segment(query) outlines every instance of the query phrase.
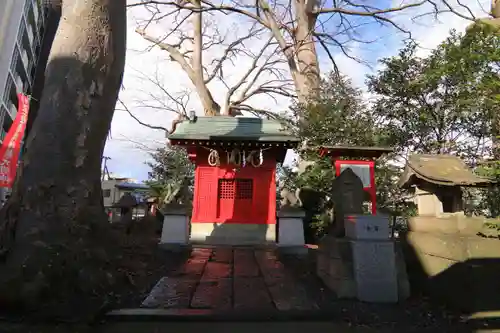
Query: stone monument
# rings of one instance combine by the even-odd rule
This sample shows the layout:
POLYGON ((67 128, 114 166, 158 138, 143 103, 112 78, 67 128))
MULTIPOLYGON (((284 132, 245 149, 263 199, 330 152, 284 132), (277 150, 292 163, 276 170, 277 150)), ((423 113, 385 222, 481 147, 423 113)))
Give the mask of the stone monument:
POLYGON ((278 237, 277 241, 279 247, 286 252, 298 254, 303 254, 307 252, 305 245, 304 229, 303 224, 303 219, 305 215, 300 198, 300 188, 293 192, 287 189, 283 189, 280 193, 281 199, 281 203, 279 211, 277 212, 278 226, 278 237))
POLYGON ((349 167, 341 173, 339 177, 335 178, 332 184, 332 199, 334 203, 334 222, 329 232, 331 234, 337 237, 343 237, 345 233, 344 226, 344 218, 346 214, 363 214, 363 202, 364 196, 363 183, 355 173, 349 167))
POLYGON ((403 264, 403 272, 399 273, 397 268, 394 242, 389 239, 389 216, 379 215, 363 215, 363 202, 364 196, 363 185, 359 177, 348 167, 333 181, 332 196, 335 206, 335 220, 333 226, 320 244, 317 265, 317 273, 329 288, 336 292, 337 296, 341 298, 356 298, 362 301, 381 303, 393 303, 408 297, 409 292, 405 269, 403 264))
POLYGON ((180 246, 187 245, 189 240, 189 223, 188 208, 184 205, 175 203, 171 203, 164 206, 162 210, 162 213, 164 217, 160 241, 160 246, 171 249, 180 248, 180 246))
POLYGON ((160 241, 161 246, 171 249, 180 248, 180 246, 187 245, 189 238, 188 191, 187 182, 185 181, 169 184, 163 203, 163 206, 161 210, 164 217, 160 241))

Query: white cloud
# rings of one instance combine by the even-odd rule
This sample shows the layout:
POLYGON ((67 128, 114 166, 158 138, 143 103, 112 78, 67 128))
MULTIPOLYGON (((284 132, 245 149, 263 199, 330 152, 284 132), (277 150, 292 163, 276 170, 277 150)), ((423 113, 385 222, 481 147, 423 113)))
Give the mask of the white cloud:
MULTIPOLYGON (((120 93, 120 97, 141 121, 157 126, 170 127, 174 114, 141 105, 141 101, 151 100, 151 95, 164 100, 160 102, 169 103, 160 88, 145 79, 144 75, 154 76, 156 72, 163 88, 173 95, 189 90, 193 91, 188 107, 199 112, 202 107, 186 74, 179 65, 170 61, 167 53, 156 48, 144 52, 151 45, 135 32, 137 22, 149 15, 143 8, 136 8, 129 12, 128 33, 127 42, 128 48, 124 81, 124 90, 120 93)), ((105 155, 111 157, 107 167, 114 173, 139 179, 146 179, 148 168, 144 163, 149 159, 148 152, 140 147, 154 148, 165 144, 165 132, 141 126, 124 111, 116 111, 112 124, 111 137, 106 144, 105 155)), ((350 45, 351 55, 365 60, 371 67, 348 58, 339 52, 334 55, 335 60, 342 73, 350 76, 356 86, 363 87, 366 74, 377 69, 377 59, 395 54, 401 46, 402 36, 394 34, 381 39, 380 43, 374 46, 359 45, 355 43, 350 45)), ((422 47, 419 54, 424 55, 446 38, 450 29, 463 31, 470 22, 450 13, 439 16, 440 22, 426 15, 414 22, 410 20, 410 15, 415 17, 415 12, 409 12, 404 16, 398 16, 397 20, 405 25, 422 47)), ((250 26, 248 21, 242 20, 241 16, 219 15, 212 18, 221 32, 236 35, 246 31, 250 26)), ((225 74, 229 74, 229 83, 234 83, 246 72, 252 61, 249 57, 242 56, 237 58, 234 64, 227 63, 224 67, 225 74)), ((280 98, 276 101, 260 94, 252 103, 255 107, 272 107, 279 110, 286 109, 290 102, 285 98, 280 98)), ((216 100, 222 105, 227 89, 221 82, 213 81, 210 85, 210 89, 216 100)), ((489 0, 471 1, 470 7, 475 15, 484 16, 483 8, 488 8, 489 0)), ((163 25, 153 25, 148 28, 148 33, 159 36, 171 27, 163 25)), ((246 49, 255 50, 261 46, 264 39, 261 37, 247 42, 246 49)), ((331 63, 323 56, 320 60, 322 71, 325 73, 331 69, 331 63)), ((203 55, 208 61, 222 52, 220 47, 203 55)), ((294 155, 288 154, 288 163, 294 155)), ((426 8, 420 9, 423 14, 426 8)), ((385 29, 382 33, 388 33, 385 29)))
MULTIPOLYGON (((420 7, 418 11, 408 12, 404 15, 398 16, 398 22, 402 23, 406 28, 412 32, 412 36, 418 41, 420 47, 419 56, 425 56, 448 36, 450 30, 454 29, 460 32, 465 31, 466 27, 472 23, 471 21, 459 16, 462 15, 469 18, 473 17, 477 18, 487 16, 491 2, 490 0, 471 0, 467 1, 467 8, 459 4, 465 1, 452 0, 448 0, 448 2, 459 15, 449 12, 439 14, 437 18, 432 15, 428 15, 434 10, 429 5, 420 7)), ((448 10, 439 0, 436 4, 440 4, 439 10, 448 10)), ((393 4, 399 4, 402 0, 393 0, 393 4)))

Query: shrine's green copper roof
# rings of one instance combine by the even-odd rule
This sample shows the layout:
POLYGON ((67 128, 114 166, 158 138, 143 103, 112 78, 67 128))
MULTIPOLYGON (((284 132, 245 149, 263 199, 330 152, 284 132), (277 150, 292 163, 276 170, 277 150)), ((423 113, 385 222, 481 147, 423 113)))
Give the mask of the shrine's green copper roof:
POLYGON ((167 136, 171 140, 206 140, 229 141, 233 140, 246 141, 279 142, 291 142, 296 143, 300 140, 296 137, 279 122, 274 120, 269 120, 257 118, 245 117, 215 116, 211 117, 197 117, 195 121, 185 120, 179 123, 173 133, 167 136))

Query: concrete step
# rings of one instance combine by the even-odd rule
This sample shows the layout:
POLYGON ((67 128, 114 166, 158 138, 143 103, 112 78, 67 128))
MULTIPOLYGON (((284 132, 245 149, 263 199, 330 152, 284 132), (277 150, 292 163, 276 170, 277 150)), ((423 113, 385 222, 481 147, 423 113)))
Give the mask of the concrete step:
POLYGON ((225 237, 211 236, 207 236, 204 241, 200 240, 197 240, 190 242, 194 244, 219 245, 231 245, 229 246, 244 245, 251 246, 272 245, 270 246, 276 245, 276 242, 271 241, 267 241, 264 239, 253 237, 225 237))
POLYGON ((279 332, 296 333, 301 333, 305 332, 312 333, 370 333, 374 332, 383 333, 396 331, 371 328, 367 327, 354 327, 346 323, 322 322, 300 321, 295 321, 291 322, 121 322, 107 323, 96 331, 100 333, 157 333, 161 332, 190 333, 196 332, 211 333, 275 333, 279 332))

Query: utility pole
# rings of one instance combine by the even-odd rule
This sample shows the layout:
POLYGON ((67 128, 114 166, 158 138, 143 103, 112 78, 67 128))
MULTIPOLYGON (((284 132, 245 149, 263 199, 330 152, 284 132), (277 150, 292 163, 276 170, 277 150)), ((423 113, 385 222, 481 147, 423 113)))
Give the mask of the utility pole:
POLYGON ((106 156, 103 156, 104 163, 103 164, 102 179, 100 180, 104 181, 106 175, 108 178, 108 179, 110 178, 109 171, 107 167, 107 161, 110 160, 111 160, 111 158, 106 156))

